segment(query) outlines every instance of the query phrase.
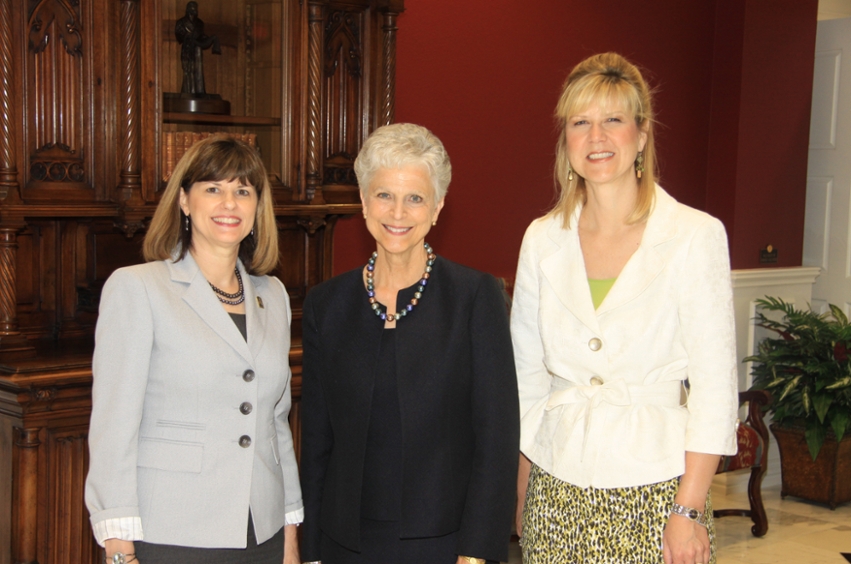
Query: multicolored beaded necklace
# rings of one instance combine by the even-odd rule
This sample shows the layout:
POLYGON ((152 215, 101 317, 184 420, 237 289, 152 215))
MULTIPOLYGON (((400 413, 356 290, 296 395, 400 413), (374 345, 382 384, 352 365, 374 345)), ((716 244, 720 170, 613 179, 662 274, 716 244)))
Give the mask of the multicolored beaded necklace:
POLYGON ((427 254, 426 266, 415 292, 414 296, 408 305, 400 311, 392 314, 387 312, 385 308, 378 302, 375 296, 374 281, 374 275, 375 263, 378 256, 377 251, 372 254, 366 267, 366 279, 367 293, 371 307, 377 316, 384 321, 392 322, 405 317, 411 312, 418 303, 422 296, 428 282, 436 256, 433 251, 432 247, 426 242, 424 242, 424 248, 427 254))

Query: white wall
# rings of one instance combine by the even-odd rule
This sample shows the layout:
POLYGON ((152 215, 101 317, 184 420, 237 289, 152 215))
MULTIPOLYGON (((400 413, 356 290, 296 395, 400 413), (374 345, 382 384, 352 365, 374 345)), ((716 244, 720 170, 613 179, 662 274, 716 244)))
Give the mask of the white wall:
MULTIPOLYGON (((740 361, 754 352, 758 343, 768 334, 765 330, 755 326, 753 320, 756 310, 756 300, 768 296, 777 297, 801 307, 805 307, 811 302, 813 285, 821 270, 816 267, 795 267, 787 268, 735 270, 732 274, 737 340, 737 357, 740 361)), ((715 476, 712 489, 726 493, 746 492, 750 471, 744 470, 715 476)), ((772 439, 769 449, 768 471, 762 485, 780 484, 779 454, 772 439)), ((739 363, 739 390, 747 390, 752 382, 749 363, 739 363)))

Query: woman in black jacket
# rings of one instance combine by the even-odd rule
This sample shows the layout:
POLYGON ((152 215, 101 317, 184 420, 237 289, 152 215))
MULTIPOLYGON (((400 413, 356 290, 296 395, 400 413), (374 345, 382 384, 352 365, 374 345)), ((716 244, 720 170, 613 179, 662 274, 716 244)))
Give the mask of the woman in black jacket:
POLYGON ((365 143, 355 163, 367 227, 378 245, 365 266, 318 285, 305 300, 303 325, 304 363, 303 374, 302 483, 305 506, 303 560, 324 563, 447 564, 506 560, 514 499, 519 432, 516 380, 505 302, 495 278, 437 256, 424 238, 437 220, 451 176, 451 165, 441 142, 425 128, 410 124, 395 124, 377 129, 365 143))

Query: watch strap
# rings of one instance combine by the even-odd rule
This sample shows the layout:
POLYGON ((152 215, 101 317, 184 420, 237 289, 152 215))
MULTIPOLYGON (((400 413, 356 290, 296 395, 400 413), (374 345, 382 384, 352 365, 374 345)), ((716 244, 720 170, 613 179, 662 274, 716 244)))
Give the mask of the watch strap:
POLYGON ((705 513, 697 509, 683 506, 674 502, 671 509, 671 515, 678 515, 686 518, 702 526, 707 527, 707 519, 705 513))
POLYGON ((116 552, 110 557, 104 557, 105 564, 128 564, 136 560, 135 553, 126 553, 116 552))

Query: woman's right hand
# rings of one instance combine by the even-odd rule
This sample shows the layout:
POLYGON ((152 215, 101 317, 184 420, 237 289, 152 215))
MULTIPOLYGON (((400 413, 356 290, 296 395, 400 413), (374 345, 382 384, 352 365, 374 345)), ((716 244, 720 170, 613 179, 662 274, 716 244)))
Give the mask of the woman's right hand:
POLYGON ((519 538, 522 538, 522 520, 523 508, 524 504, 519 498, 516 505, 515 526, 516 533, 519 538))
POLYGON ((139 562, 135 557, 134 541, 127 541, 113 538, 105 541, 106 562, 111 563, 113 555, 118 552, 128 555, 134 555, 132 560, 127 559, 135 564, 139 562))
POLYGON ((522 518, 531 467, 531 462, 522 452, 519 456, 519 460, 517 486, 517 495, 515 517, 515 527, 517 536, 522 538, 522 518))

